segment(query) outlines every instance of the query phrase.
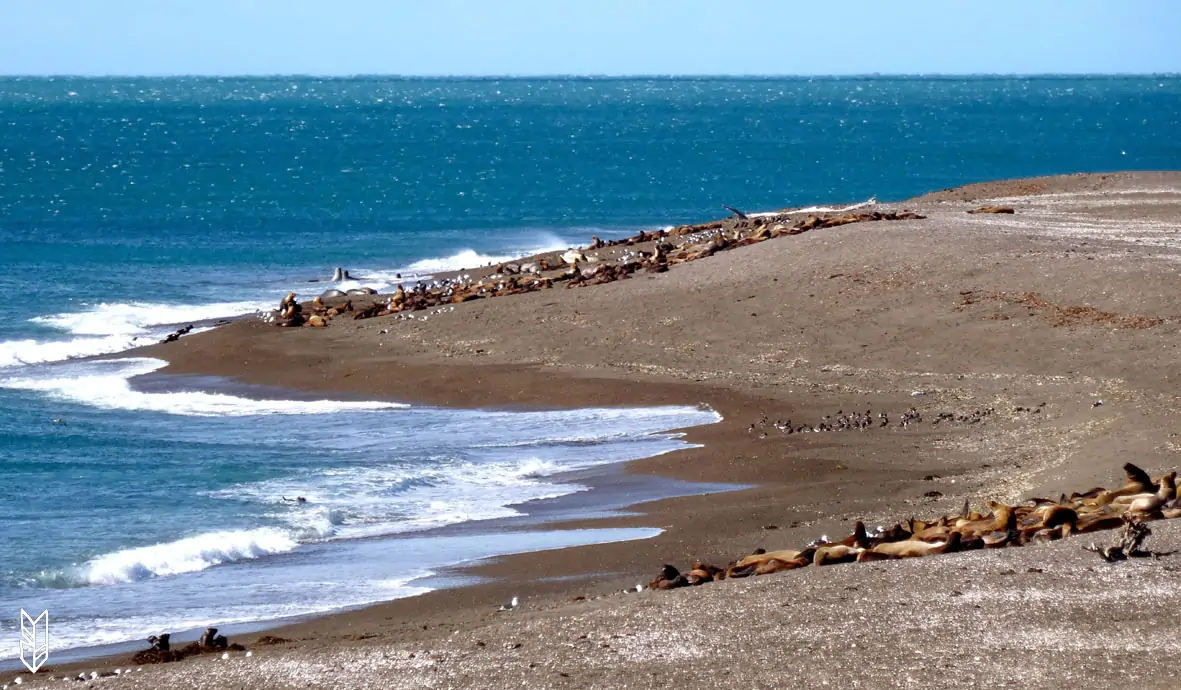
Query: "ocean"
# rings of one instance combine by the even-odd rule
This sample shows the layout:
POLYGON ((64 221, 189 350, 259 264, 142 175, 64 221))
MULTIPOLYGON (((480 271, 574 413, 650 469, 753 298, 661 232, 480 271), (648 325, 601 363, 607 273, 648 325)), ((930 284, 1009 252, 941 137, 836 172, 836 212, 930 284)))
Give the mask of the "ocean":
MULTIPOLYGON (((50 610, 55 651, 133 641, 153 633, 310 615, 411 595, 456 583, 438 575, 454 564, 520 551, 652 536, 656 530, 505 531, 546 501, 587 491, 582 479, 626 461, 687 447, 671 430, 718 421, 712 409, 677 407, 559 411, 441 410, 404 401, 306 395, 209 379, 160 376, 162 362, 137 358, 85 360, 156 340, 179 326, 256 313, 342 265, 362 284, 386 291, 403 278, 490 263, 502 258, 721 216, 723 203, 754 211, 817 203, 892 200, 975 181, 1074 172, 1181 168, 1181 77, 705 79, 426 79, 354 78, 0 79, 0 288, 11 306, 0 324, 0 648, 0 660, 16 657, 18 610, 50 610)), ((641 497, 694 488, 663 486, 641 497)))

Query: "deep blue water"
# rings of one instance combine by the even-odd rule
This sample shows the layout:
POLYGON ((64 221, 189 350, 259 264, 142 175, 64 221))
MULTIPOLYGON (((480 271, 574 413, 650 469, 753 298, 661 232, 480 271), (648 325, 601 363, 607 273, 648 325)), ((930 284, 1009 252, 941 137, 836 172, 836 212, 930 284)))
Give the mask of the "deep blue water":
MULTIPOLYGON (((0 623, 5 636, 17 607, 52 609, 63 639, 72 644, 123 639, 166 627, 310 612, 412 593, 411 584, 385 575, 345 584, 313 566, 342 556, 356 538, 512 514, 509 503, 578 489, 545 481, 554 472, 671 450, 681 443, 657 432, 714 419, 707 411, 676 409, 567 413, 441 412, 285 396, 261 402, 241 392, 129 388, 128 377, 159 366, 151 362, 82 363, 68 358, 121 350, 189 321, 251 312, 341 265, 370 285, 387 288, 396 275, 464 267, 520 252, 585 243, 593 232, 602 236, 717 217, 722 203, 755 210, 807 204, 902 199, 931 190, 982 180, 1071 172, 1181 168, 1181 77, 645 80, 165 79, 0 79, 0 288, 13 305, 0 326, 0 623), (259 589, 187 608, 175 603, 197 583, 224 582, 245 572, 259 589), (296 493, 313 499, 305 506, 281 501, 296 493), (80 632, 88 625, 104 631, 100 640, 80 632)), ((385 564, 372 572, 406 571, 396 557, 360 549, 385 564)))

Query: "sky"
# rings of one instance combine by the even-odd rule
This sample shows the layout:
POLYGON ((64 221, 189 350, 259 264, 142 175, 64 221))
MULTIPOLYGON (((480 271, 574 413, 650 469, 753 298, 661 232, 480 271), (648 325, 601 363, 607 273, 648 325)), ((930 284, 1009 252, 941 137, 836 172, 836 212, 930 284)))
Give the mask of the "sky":
POLYGON ((656 74, 735 75, 1062 73, 1181 73, 1181 0, 568 0, 0 0, 0 75, 234 75, 251 74, 546 75, 559 74, 646 75, 656 74))

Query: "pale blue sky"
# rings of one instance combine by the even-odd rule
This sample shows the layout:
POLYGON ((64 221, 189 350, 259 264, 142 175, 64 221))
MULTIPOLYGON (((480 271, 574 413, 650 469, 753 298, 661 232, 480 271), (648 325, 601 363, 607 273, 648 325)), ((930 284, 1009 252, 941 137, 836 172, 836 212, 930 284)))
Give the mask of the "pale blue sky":
POLYGON ((807 0, 299 0, 0 0, 0 74, 403 74, 408 75, 667 74, 1021 73, 1072 72, 1181 72, 1181 0, 807 0))

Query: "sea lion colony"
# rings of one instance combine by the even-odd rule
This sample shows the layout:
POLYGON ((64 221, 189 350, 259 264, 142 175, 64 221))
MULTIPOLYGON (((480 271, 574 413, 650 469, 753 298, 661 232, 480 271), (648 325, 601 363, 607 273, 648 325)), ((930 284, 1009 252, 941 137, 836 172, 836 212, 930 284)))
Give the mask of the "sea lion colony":
POLYGON ((355 306, 350 298, 374 295, 374 291, 364 288, 347 291, 329 290, 315 298, 307 309, 290 292, 270 317, 278 327, 325 327, 334 318, 349 314, 354 319, 364 319, 404 312, 417 311, 484 298, 518 294, 552 288, 560 283, 569 288, 603 284, 627 278, 638 272, 661 273, 671 266, 704 258, 719 252, 812 230, 862 222, 924 219, 921 215, 905 211, 853 213, 833 216, 815 215, 791 224, 787 214, 754 218, 744 217, 657 231, 643 231, 628 238, 605 242, 595 236, 586 250, 571 250, 551 259, 543 258, 527 263, 510 262, 498 265, 492 275, 475 282, 465 275, 427 285, 420 283, 408 290, 401 286, 384 301, 375 301, 365 306, 355 306), (628 251, 613 260, 583 253, 621 246, 631 247, 652 243, 651 251, 628 251), (324 300, 335 300, 330 306, 324 300))
POLYGON ((1076 534, 1127 527, 1143 535, 1142 521, 1181 517, 1181 502, 1177 496, 1175 471, 1154 479, 1135 464, 1124 464, 1127 481, 1122 487, 1112 490, 1096 488, 1056 499, 1035 498, 1027 501, 1028 505, 1011 506, 992 501, 988 502, 989 511, 986 515, 969 509, 967 502, 959 514, 941 516, 933 521, 910 520, 868 533, 862 521, 856 523, 853 533, 843 539, 831 541, 823 537, 798 550, 787 549, 768 551, 760 549, 721 568, 698 561, 686 573, 667 563, 648 587, 655 589, 670 589, 698 585, 717 580, 775 573, 804 567, 918 557, 978 549, 1002 548, 1058 539, 1076 534))

